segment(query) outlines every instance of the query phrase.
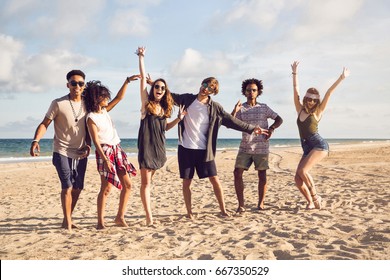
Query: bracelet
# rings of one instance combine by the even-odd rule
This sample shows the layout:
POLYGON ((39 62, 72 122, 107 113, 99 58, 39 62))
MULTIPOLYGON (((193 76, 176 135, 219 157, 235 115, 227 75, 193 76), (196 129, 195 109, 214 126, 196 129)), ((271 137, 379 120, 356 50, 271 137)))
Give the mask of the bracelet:
POLYGON ((297 73, 296 72, 292 72, 292 75, 296 75, 297 73))
POLYGON ((35 142, 39 143, 39 140, 33 139, 35 140, 32 140, 31 144, 33 144, 35 142))
POLYGON ((131 82, 130 77, 127 77, 126 79, 127 83, 130 83, 131 82))

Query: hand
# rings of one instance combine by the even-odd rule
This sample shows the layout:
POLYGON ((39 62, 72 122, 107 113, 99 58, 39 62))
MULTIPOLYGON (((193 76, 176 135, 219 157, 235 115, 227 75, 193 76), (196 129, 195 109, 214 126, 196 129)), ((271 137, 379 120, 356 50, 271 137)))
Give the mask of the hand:
POLYGON ((258 126, 256 126, 254 130, 255 135, 257 136, 263 134, 267 136, 269 135, 268 131, 267 129, 263 129, 258 126))
POLYGON ((341 76, 343 79, 349 76, 350 74, 350 70, 348 68, 344 67, 343 70, 342 74, 341 75, 341 76))
POLYGON ((30 155, 34 157, 39 156, 40 152, 40 147, 38 142, 36 141, 35 141, 31 143, 30 151, 30 155))
POLYGON ((137 80, 142 77, 141 76, 140 74, 135 74, 137 75, 133 75, 129 77, 127 77, 126 81, 129 83, 131 81, 137 80))
POLYGON ((291 63, 292 72, 294 73, 297 73, 299 62, 300 61, 294 61, 292 65, 291 63))
POLYGON ((184 118, 187 113, 186 109, 185 111, 184 109, 184 105, 180 105, 179 108, 178 119, 179 117, 180 121, 184 119, 184 118))
POLYGON ((274 131, 274 128, 270 127, 268 130, 268 135, 265 136, 266 141, 267 140, 270 139, 274 131))
POLYGON ((234 111, 235 114, 241 109, 242 105, 240 100, 235 104, 234 111))
POLYGON ((110 160, 104 160, 104 169, 109 172, 113 172, 112 171, 113 168, 110 160))
POLYGON ((148 72, 146 79, 147 84, 151 86, 152 86, 154 82, 151 78, 149 73, 148 72))
POLYGON ((88 145, 87 145, 79 149, 78 150, 78 154, 80 155, 80 159, 87 158, 89 156, 91 149, 92 148, 88 145))
POLYGON ((140 56, 144 56, 146 52, 146 47, 138 47, 138 48, 135 53, 136 55, 140 56))

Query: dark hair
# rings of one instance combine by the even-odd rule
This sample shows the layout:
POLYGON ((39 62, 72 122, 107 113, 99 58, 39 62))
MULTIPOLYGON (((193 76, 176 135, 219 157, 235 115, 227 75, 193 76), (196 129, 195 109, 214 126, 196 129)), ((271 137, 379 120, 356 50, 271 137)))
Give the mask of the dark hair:
POLYGON ((146 105, 145 104, 146 110, 147 112, 156 115, 156 104, 154 94, 154 87, 157 81, 158 82, 163 82, 165 86, 165 93, 161 100, 159 102, 161 107, 164 111, 164 116, 168 118, 171 117, 172 112, 174 104, 174 102, 171 94, 167 84, 165 80, 161 78, 160 78, 153 82, 153 83, 149 92, 148 97, 148 101, 146 105))
POLYGON ((208 77, 203 80, 201 84, 207 83, 209 87, 211 87, 213 90, 214 95, 218 94, 219 90, 219 84, 218 80, 214 77, 208 77))
POLYGON ((83 72, 80 70, 71 70, 71 71, 67 73, 66 78, 68 82, 69 80, 72 76, 77 75, 82 76, 85 81, 85 76, 84 72, 83 72))
POLYGON ((111 93, 109 89, 106 86, 102 85, 100 81, 91 81, 86 84, 86 87, 84 91, 84 98, 87 112, 97 112, 99 109, 99 104, 101 100, 101 98, 99 101, 99 97, 104 96, 102 97, 107 97, 111 100, 111 93))
POLYGON ((245 96, 246 88, 248 85, 252 84, 256 84, 256 85, 258 89, 258 95, 256 96, 260 96, 263 92, 263 87, 262 80, 254 79, 256 78, 250 78, 252 79, 247 79, 242 82, 242 88, 241 90, 243 95, 245 96))

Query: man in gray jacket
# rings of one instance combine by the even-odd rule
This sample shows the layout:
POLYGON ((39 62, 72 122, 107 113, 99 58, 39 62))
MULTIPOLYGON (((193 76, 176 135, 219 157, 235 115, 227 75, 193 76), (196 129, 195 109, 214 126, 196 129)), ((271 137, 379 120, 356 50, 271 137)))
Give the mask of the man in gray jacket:
POLYGON ((196 169, 199 179, 208 177, 213 187, 214 192, 218 201, 222 216, 230 216, 226 210, 222 187, 218 177, 215 161, 216 148, 218 131, 221 125, 237 130, 249 133, 264 134, 268 134, 267 130, 241 121, 233 117, 223 109, 219 103, 213 101, 209 95, 219 93, 219 83, 214 77, 210 77, 203 80, 198 94, 179 94, 171 93, 176 106, 184 105, 185 109, 187 113, 185 117, 179 124, 179 136, 178 159, 180 176, 183 180, 183 194, 187 211, 188 218, 193 219, 191 200, 191 183, 196 169))

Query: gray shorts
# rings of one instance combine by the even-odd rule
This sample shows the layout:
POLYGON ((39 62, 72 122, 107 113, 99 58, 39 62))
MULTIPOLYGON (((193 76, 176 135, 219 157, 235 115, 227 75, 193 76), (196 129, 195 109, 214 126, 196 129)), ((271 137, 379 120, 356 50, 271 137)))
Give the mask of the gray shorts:
POLYGON ((268 161, 269 155, 270 154, 250 154, 239 152, 237 155, 235 164, 235 168, 239 168, 241 169, 248 170, 250 166, 254 163, 254 166, 255 170, 265 170, 269 169, 268 161))

